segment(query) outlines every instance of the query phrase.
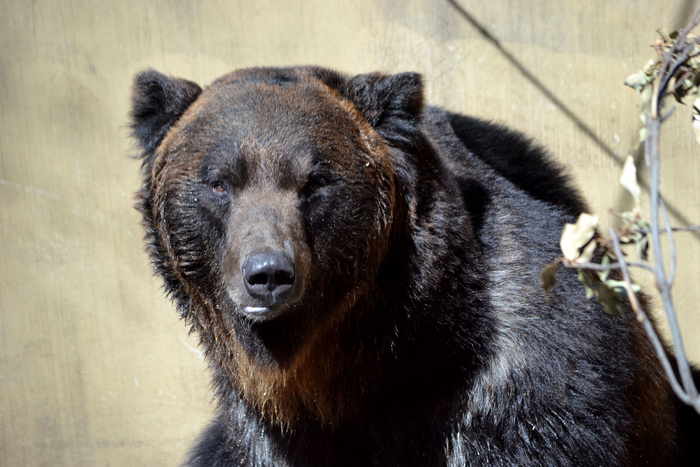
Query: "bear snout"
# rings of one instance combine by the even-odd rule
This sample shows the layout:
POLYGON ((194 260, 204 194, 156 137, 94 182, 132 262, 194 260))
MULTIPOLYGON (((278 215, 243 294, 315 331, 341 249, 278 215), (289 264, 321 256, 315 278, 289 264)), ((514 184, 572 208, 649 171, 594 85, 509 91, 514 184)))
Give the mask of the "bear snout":
POLYGON ((257 307, 248 306, 244 309, 251 314, 263 311, 267 308, 285 305, 293 296, 296 282, 295 265, 293 259, 283 250, 273 250, 248 256, 241 265, 242 280, 245 288, 249 295, 263 306, 257 307))

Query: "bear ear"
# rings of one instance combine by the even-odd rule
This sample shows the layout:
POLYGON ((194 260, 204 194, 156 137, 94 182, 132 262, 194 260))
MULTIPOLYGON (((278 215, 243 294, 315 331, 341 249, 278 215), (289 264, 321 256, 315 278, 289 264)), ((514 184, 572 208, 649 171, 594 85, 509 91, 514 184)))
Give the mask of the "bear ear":
POLYGON ((202 90, 199 85, 190 81, 166 76, 154 70, 147 70, 140 73, 135 77, 132 89, 131 114, 133 136, 137 139, 145 155, 153 153, 164 137, 167 131, 172 125, 197 98, 201 94, 202 90))
POLYGON ((404 73, 389 75, 374 73, 360 75, 350 78, 343 87, 342 94, 352 102, 372 126, 379 128, 394 123, 402 122, 414 125, 419 121, 423 108, 423 87, 421 74, 413 73, 404 73))

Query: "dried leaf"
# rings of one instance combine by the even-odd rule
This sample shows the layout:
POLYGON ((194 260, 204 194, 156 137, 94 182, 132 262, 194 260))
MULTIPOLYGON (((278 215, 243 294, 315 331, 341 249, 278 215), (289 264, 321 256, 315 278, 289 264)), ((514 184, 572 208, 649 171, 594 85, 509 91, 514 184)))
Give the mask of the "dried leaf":
POLYGON ((597 300, 603 305, 605 312, 613 316, 623 317, 619 297, 617 293, 606 285, 601 283, 598 287, 597 292, 597 300))
POLYGON ((556 276, 559 267, 558 262, 554 262, 545 267, 541 274, 542 285, 545 292, 548 292, 552 287, 555 284, 556 276))
MULTIPOLYGON (((610 273, 610 270, 604 270, 599 272, 599 277, 601 281, 606 281, 610 273)), ((605 254, 602 259, 601 262, 602 265, 605 266, 609 265, 611 261, 611 257, 607 254, 605 254)))
POLYGON ((630 75, 625 79, 624 84, 634 89, 639 92, 650 82, 650 78, 644 70, 640 70, 635 73, 630 75))
POLYGON ((585 263, 591 261, 597 245, 596 241, 590 241, 583 249, 578 259, 578 262, 585 263))
POLYGON ((600 281, 596 274, 590 270, 580 269, 578 275, 578 279, 584 287, 586 294, 586 299, 590 299, 596 296, 596 292, 598 285, 600 281))
POLYGON ((643 69, 646 74, 651 76, 654 72, 657 66, 658 62, 653 59, 649 59, 645 65, 643 69))
POLYGON ((646 127, 639 129, 639 143, 643 143, 646 140, 647 136, 647 131, 646 127))
POLYGON ((641 235, 635 243, 637 258, 642 261, 647 261, 648 259, 649 240, 647 235, 641 235))
POLYGON ((586 262, 590 260, 595 249, 595 242, 592 243, 593 247, 590 246, 592 240, 598 223, 598 217, 582 213, 575 224, 566 224, 561 236, 560 245, 562 251, 566 259, 575 262, 586 262))
POLYGON ((637 180, 637 171, 635 166, 633 156, 627 156, 622 173, 619 180, 622 185, 633 197, 635 201, 635 206, 640 207, 641 190, 637 180))
MULTIPOLYGON (((627 283, 624 281, 610 279, 605 281, 604 280, 604 284, 616 293, 622 298, 627 298, 628 294, 627 283)), ((641 291, 641 287, 636 284, 631 284, 631 288, 634 293, 638 293, 641 291)))
POLYGON ((700 86, 700 73, 696 72, 693 76, 692 81, 692 86, 696 87, 699 86, 700 86))
POLYGON ((695 100, 693 107, 693 120, 692 124, 697 143, 700 144, 700 98, 695 100))

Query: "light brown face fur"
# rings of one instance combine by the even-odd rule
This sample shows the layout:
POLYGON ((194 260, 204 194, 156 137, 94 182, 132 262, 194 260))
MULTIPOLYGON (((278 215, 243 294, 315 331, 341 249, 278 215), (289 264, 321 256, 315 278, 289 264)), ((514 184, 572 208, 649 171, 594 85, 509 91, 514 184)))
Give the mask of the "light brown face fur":
POLYGON ((208 88, 172 128, 158 150, 152 173, 153 215, 166 256, 193 301, 193 322, 208 350, 206 355, 245 398, 271 419, 287 425, 302 411, 313 413, 318 419, 329 422, 342 415, 344 397, 340 389, 346 360, 352 361, 355 356, 340 352, 335 334, 361 310, 354 309, 369 289, 381 261, 386 254, 396 200, 394 174, 389 152, 374 130, 347 100, 304 73, 293 83, 278 83, 231 74, 208 88), (294 281, 289 292, 281 300, 253 296, 244 276, 246 261, 254 255, 278 251, 293 263, 294 281))

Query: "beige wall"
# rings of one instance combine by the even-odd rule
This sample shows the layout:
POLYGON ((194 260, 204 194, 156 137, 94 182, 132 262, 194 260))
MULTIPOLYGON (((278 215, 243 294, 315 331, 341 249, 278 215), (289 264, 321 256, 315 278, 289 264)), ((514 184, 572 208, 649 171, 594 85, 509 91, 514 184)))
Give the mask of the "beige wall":
MULTIPOLYGON (((576 179, 595 211, 605 214, 608 207, 622 207, 629 201, 616 182, 621 159, 633 149, 639 125, 636 95, 621 82, 650 58, 656 27, 682 25, 699 3, 676 0, 484 1, 458 0, 539 82, 541 88, 527 80, 507 58, 445 0, 138 1, 0 1, 0 385, 0 466, 35 465, 177 465, 212 412, 209 378, 194 336, 190 337, 160 289, 143 252, 139 217, 131 204, 139 182, 127 125, 130 80, 135 72, 150 67, 205 83, 232 69, 253 65, 317 63, 351 72, 417 70, 425 75, 428 101, 459 111, 497 120, 527 132, 573 169, 576 179), (556 104, 542 89, 557 97, 556 104)), ((689 222, 700 223, 698 148, 689 131, 689 110, 679 107, 663 138, 663 187, 669 204, 689 222)), ((690 351, 699 360, 700 237, 686 234, 679 239, 680 259, 676 297, 690 351)))

